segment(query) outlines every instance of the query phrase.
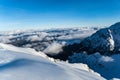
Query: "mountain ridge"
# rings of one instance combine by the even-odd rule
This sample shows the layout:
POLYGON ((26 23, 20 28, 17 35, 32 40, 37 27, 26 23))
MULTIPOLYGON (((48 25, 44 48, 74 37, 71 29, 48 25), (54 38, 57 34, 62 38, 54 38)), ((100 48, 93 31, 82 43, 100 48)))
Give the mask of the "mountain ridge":
POLYGON ((117 23, 116 23, 107 28, 104 28, 97 31, 97 32, 90 36, 86 38, 82 41, 81 40, 79 51, 85 51, 89 54, 95 53, 96 52, 100 52, 101 54, 110 55, 115 53, 119 53, 120 45, 119 46, 120 42, 120 31, 119 33, 120 29, 120 22, 119 22, 117 23))

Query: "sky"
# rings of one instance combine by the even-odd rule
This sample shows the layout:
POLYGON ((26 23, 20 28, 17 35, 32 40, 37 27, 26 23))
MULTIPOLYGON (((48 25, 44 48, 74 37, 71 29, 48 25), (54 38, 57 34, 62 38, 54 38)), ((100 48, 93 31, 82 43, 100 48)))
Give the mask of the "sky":
POLYGON ((0 31, 10 30, 19 29, 37 29, 56 28, 61 28, 78 27, 84 27, 88 26, 89 27, 104 26, 108 26, 120 21, 120 0, 0 0, 0 31))

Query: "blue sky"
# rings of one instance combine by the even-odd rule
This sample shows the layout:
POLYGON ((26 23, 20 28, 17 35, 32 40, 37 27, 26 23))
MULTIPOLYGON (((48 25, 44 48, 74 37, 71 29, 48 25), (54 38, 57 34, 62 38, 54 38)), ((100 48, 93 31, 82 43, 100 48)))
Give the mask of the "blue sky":
POLYGON ((4 30, 21 29, 43 29, 48 28, 65 27, 75 27, 94 26, 107 26, 119 21, 120 21, 120 0, 0 0, 0 30, 4 30))

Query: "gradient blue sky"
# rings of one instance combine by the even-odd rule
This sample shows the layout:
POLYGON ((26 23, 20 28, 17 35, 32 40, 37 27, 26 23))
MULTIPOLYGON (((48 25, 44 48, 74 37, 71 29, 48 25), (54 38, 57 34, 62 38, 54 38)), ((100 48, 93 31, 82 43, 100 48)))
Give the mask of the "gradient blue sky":
POLYGON ((21 29, 38 29, 36 28, 42 29, 46 28, 67 27, 75 27, 94 26, 107 26, 120 21, 120 0, 0 0, 0 30, 5 31, 3 30, 21 29))

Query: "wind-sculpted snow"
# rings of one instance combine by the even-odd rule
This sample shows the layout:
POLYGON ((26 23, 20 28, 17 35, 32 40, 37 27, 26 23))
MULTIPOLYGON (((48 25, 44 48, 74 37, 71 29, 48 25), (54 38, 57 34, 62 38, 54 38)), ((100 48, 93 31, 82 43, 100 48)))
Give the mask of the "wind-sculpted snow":
POLYGON ((0 79, 3 80, 105 80, 105 79, 101 77, 97 74, 91 71, 88 70, 91 70, 87 67, 82 67, 85 64, 81 64, 81 67, 81 68, 74 67, 74 64, 72 64, 72 67, 70 64, 63 62, 58 63, 52 62, 48 59, 43 56, 39 55, 40 54, 35 55, 37 52, 34 51, 29 49, 19 48, 9 45, 4 44, 0 44, 0 79), (29 52, 32 51, 31 53, 29 52), (22 50, 24 51, 21 51, 22 50))

